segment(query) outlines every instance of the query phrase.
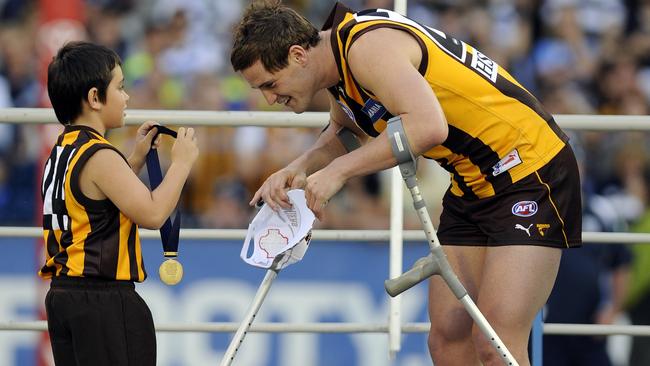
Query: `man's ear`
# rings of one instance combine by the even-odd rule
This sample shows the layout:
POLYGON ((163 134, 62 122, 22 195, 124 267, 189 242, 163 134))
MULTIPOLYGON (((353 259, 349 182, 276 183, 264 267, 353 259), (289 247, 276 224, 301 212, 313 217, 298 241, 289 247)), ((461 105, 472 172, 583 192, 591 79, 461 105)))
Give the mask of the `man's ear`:
POLYGON ((289 61, 298 63, 300 65, 304 65, 307 61, 307 52, 302 46, 298 45, 294 45, 290 47, 289 52, 289 61))
POLYGON ((102 109, 101 108, 102 104, 99 99, 98 92, 98 90, 95 86, 88 91, 87 98, 86 100, 91 109, 96 110, 102 109))

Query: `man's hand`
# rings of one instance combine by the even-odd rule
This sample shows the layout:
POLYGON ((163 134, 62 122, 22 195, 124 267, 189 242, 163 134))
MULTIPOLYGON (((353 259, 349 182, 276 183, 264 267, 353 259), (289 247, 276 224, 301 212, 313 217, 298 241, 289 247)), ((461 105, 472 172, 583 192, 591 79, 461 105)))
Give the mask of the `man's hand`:
POLYGON ((257 191, 249 203, 253 207, 258 201, 262 200, 267 204, 275 211, 281 208, 290 208, 291 204, 288 196, 285 192, 289 189, 301 189, 305 186, 306 178, 306 173, 302 170, 289 166, 287 166, 268 177, 262 185, 257 191))
POLYGON ((322 220, 323 210, 329 201, 342 187, 346 181, 342 175, 338 173, 328 166, 314 173, 307 178, 305 189, 305 193, 307 205, 319 220, 322 220))

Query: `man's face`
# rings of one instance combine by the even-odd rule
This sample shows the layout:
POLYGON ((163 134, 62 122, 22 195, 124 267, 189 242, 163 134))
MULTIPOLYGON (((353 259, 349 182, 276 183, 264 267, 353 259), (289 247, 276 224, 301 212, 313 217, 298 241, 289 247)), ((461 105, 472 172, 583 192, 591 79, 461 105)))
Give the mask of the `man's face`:
POLYGON ((296 113, 301 113, 305 111, 313 98, 315 91, 311 86, 313 81, 305 67, 293 60, 289 60, 289 64, 284 68, 274 73, 267 71, 259 59, 249 68, 242 70, 242 75, 254 89, 259 89, 263 94, 269 105, 276 103, 285 105, 296 113))

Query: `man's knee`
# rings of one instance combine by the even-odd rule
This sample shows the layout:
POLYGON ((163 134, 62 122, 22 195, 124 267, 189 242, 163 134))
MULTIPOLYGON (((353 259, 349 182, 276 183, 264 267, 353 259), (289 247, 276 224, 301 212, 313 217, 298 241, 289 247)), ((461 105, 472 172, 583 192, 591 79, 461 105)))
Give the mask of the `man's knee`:
POLYGON ((472 326, 473 321, 469 315, 463 307, 458 306, 441 314, 441 315, 431 319, 431 327, 428 340, 429 349, 432 353, 450 343, 466 341, 470 339, 472 326))

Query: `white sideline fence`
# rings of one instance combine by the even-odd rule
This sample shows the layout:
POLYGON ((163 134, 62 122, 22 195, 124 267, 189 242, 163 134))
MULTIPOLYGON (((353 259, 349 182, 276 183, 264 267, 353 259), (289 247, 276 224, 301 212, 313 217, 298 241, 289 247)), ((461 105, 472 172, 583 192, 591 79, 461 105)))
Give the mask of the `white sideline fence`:
MULTIPOLYGON (((324 127, 330 117, 325 112, 308 112, 298 115, 290 112, 189 111, 167 110, 127 110, 126 125, 137 125, 147 120, 155 120, 161 123, 177 126, 221 126, 238 127, 247 126, 270 127, 324 127)), ((393 169, 391 184, 391 230, 314 230, 316 240, 390 242, 390 255, 389 274, 391 278, 402 273, 402 245, 404 241, 425 241, 425 234, 420 230, 402 230, 401 224, 402 220, 402 181, 398 171, 393 169)), ((311 323, 307 324, 267 323, 252 324, 251 332, 330 333, 388 333, 390 355, 400 350, 400 333, 428 332, 430 323, 400 323, 400 296, 390 299, 388 324, 336 323, 311 323)), ((563 129, 598 131, 650 131, 650 116, 555 115, 554 118, 563 129)), ((617 335, 650 336, 650 326, 571 324, 543 324, 543 334, 617 335)), ((44 108, 0 108, 0 123, 43 124, 58 123, 52 109, 44 108)), ((163 323, 156 325, 156 330, 162 332, 235 332, 239 323, 203 323, 199 324, 163 323)), ((583 241, 591 243, 650 243, 650 233, 605 233, 583 232, 583 241)), ((181 229, 181 238, 205 240, 220 239, 244 239, 246 230, 192 229, 181 229)), ((0 321, 0 331, 43 331, 47 329, 46 321, 22 322, 0 321)), ((0 237, 39 237, 43 234, 39 227, 0 227, 0 237)), ((159 238, 159 232, 141 229, 142 238, 159 238)))
MULTIPOLYGON (((383 246, 390 238, 391 230, 313 230, 314 241, 353 241, 370 242, 383 246)), ((650 233, 602 232, 583 232, 582 236, 583 242, 604 244, 605 243, 633 244, 642 243, 650 243, 650 233)), ((180 239, 205 240, 243 240, 246 236, 246 229, 180 229, 180 239)), ((28 227, 0 226, 0 237, 27 238, 42 238, 42 227, 28 227)), ((425 234, 420 230, 402 230, 403 241, 409 242, 426 240, 425 234)), ((158 231, 139 228, 139 233, 142 238, 149 239, 159 239, 160 235, 158 231)))
MULTIPOLYGON (((147 120, 155 120, 161 123, 179 126, 235 126, 240 127, 247 126, 270 127, 324 127, 329 119, 329 114, 325 112, 307 112, 300 114, 289 112, 224 111, 193 111, 171 110, 127 110, 125 121, 127 125, 138 125, 147 120)), ((561 114, 553 116, 562 129, 601 131, 650 131, 650 116, 584 115, 568 115, 561 114)), ((51 108, 0 108, 0 123, 45 124, 52 123, 59 124, 51 108)))
MULTIPOLYGON (((341 333, 388 333, 389 327, 385 324, 361 323, 253 323, 249 331, 260 333, 341 333)), ((650 336, 650 326, 630 325, 565 324, 548 323, 543 326, 544 334, 563 335, 613 335, 650 336)), ((235 333, 240 323, 232 322, 209 322, 197 324, 191 324, 175 322, 155 324, 156 332, 191 332, 214 333, 235 333)), ((24 322, 0 321, 0 331, 47 331, 47 321, 24 322)), ((404 323, 400 329, 405 333, 425 333, 429 331, 430 323, 423 322, 419 323, 404 323)))

